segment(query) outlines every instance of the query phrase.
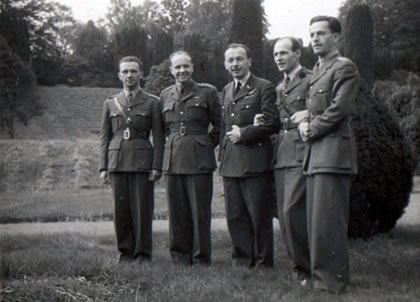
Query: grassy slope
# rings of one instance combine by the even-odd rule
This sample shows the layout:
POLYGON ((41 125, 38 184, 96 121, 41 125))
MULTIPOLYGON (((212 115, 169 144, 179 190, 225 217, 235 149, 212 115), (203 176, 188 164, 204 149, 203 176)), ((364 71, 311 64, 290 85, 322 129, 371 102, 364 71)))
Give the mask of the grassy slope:
MULTIPOLYGON (((24 221, 49 221, 83 219, 93 220, 105 218, 109 219, 112 215, 112 201, 110 188, 101 185, 98 175, 98 143, 96 138, 80 140, 71 139, 51 140, 0 140, 0 171, 0 223, 24 221)), ((163 179, 156 183, 155 192, 155 216, 159 218, 167 216, 166 198, 163 179)), ((215 184, 213 204, 213 215, 220 216, 224 214, 224 204, 220 177, 215 175, 215 184)))

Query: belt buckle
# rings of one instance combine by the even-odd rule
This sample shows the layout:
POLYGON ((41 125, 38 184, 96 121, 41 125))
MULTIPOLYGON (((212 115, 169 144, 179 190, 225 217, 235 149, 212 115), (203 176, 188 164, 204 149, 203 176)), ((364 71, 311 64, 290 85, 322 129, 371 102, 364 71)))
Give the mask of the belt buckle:
POLYGON ((186 132, 186 130, 185 126, 180 126, 180 134, 181 136, 185 136, 186 132))
POLYGON ((123 137, 125 140, 129 140, 130 138, 130 129, 128 128, 126 128, 123 133, 123 137))

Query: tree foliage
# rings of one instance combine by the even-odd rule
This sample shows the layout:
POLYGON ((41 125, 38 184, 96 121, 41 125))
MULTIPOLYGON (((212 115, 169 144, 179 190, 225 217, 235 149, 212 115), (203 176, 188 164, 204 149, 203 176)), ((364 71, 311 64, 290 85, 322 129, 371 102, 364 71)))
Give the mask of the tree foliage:
POLYGON ((241 43, 247 45, 251 50, 253 62, 253 70, 257 75, 262 75, 262 66, 263 50, 264 32, 263 15, 264 17, 263 0, 234 0, 233 4, 232 23, 229 41, 231 43, 241 43))
POLYGON ((372 87, 374 79, 373 74, 373 22, 370 10, 368 4, 354 4, 348 11, 346 19, 344 50, 344 55, 352 60, 358 67, 361 78, 366 81, 369 87, 372 87))
POLYGON ((363 47, 367 59, 372 57, 371 41, 366 40, 373 37, 369 32, 371 26, 369 6, 357 4, 350 9, 346 20, 347 26, 345 33, 346 53, 354 60, 361 72, 360 88, 352 114, 352 126, 356 140, 359 171, 352 184, 351 191, 350 216, 349 221, 349 235, 355 237, 363 237, 367 238, 377 233, 388 231, 394 227, 397 221, 402 215, 408 203, 413 183, 413 175, 416 165, 411 149, 400 128, 397 121, 390 112, 385 103, 372 96, 368 83, 371 79, 371 64, 359 56, 359 52, 363 47))
POLYGON ((1 35, 0 38, 0 105, 2 109, 0 112, 0 122, 2 126, 6 126, 8 134, 10 138, 14 138, 14 122, 16 118, 25 123, 32 117, 41 113, 41 108, 36 101, 36 97, 34 96, 35 84, 35 77, 32 71, 23 61, 20 57, 11 50, 6 41, 1 35))
MULTIPOLYGON (((346 28, 346 17, 350 9, 353 5, 366 3, 370 8, 374 24, 373 43, 376 52, 383 55, 385 49, 389 49, 393 61, 391 61, 393 69, 404 69, 416 71, 420 71, 420 39, 418 33, 418 28, 420 28, 420 20, 417 15, 420 10, 420 1, 416 0, 403 0, 399 1, 387 0, 346 0, 339 9, 340 20, 346 28)), ((381 75, 383 71, 387 72, 387 66, 383 64, 379 65, 376 66, 385 70, 375 70, 375 75, 381 75)))

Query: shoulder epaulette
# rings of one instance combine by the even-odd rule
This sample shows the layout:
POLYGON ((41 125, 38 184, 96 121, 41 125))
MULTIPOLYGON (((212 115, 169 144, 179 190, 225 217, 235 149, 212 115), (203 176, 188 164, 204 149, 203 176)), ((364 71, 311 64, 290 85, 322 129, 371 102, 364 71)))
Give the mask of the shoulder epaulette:
POLYGON ((115 98, 119 98, 118 97, 120 93, 118 93, 113 95, 112 95, 108 97, 107 98, 105 101, 105 102, 111 100, 115 98))
POLYGON ((158 97, 155 95, 147 92, 143 90, 144 94, 157 100, 160 100, 159 97, 158 97))
POLYGON ((161 94, 169 90, 175 86, 173 85, 171 85, 167 87, 161 91, 161 94))
POLYGON ((216 89, 216 87, 208 83, 198 83, 199 88, 200 87, 204 87, 212 89, 216 89))

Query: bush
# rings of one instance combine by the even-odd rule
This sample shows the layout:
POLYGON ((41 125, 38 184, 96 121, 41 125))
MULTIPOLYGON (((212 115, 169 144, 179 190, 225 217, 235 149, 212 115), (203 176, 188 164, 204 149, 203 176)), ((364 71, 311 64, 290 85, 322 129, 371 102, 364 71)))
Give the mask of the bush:
POLYGON ((173 77, 170 72, 169 68, 170 64, 168 59, 158 65, 152 66, 149 75, 145 79, 146 83, 144 88, 149 92, 158 96, 162 90, 171 85, 175 82, 173 77))
POLYGON ((352 114, 352 126, 356 140, 358 154, 359 172, 352 182, 349 229, 349 236, 368 238, 378 233, 385 232, 391 230, 402 215, 408 203, 413 183, 413 177, 416 164, 411 149, 400 128, 397 121, 384 102, 372 96, 366 84, 362 81, 352 114))

